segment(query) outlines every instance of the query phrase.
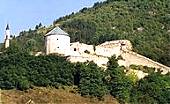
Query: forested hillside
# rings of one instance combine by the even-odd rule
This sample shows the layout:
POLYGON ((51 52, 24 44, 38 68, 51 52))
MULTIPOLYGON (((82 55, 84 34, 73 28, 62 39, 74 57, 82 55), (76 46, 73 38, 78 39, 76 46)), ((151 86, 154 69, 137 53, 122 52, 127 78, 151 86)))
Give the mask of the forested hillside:
POLYGON ((130 40, 133 44, 135 51, 152 59, 163 63, 170 66, 170 0, 108 0, 107 2, 94 4, 93 8, 88 8, 90 9, 85 8, 75 15, 70 15, 72 16, 57 21, 54 23, 58 23, 62 24, 62 26, 71 36, 72 41, 80 40, 80 41, 92 44, 96 44, 101 43, 107 40, 122 39, 126 39, 130 40))
POLYGON ((73 13, 64 17, 62 17, 54 21, 53 25, 47 28, 42 26, 41 24, 36 26, 34 31, 32 30, 21 32, 19 37, 12 41, 22 47, 26 48, 28 47, 35 51, 39 51, 44 49, 43 41, 44 43, 43 35, 55 26, 60 24, 60 27, 70 34, 72 42, 77 41, 83 42, 89 44, 98 44, 106 41, 118 39, 127 39, 131 41, 133 45, 135 51, 145 56, 169 66, 170 66, 170 0, 109 0, 99 3, 95 3, 92 8, 84 8, 77 13, 73 13))
MULTIPOLYGON (((112 97, 111 99, 115 98, 122 104, 169 104, 170 98, 170 73, 165 74, 167 75, 162 75, 161 72, 152 72, 153 68, 137 66, 131 66, 131 68, 145 71, 149 70, 148 73, 149 75, 142 79, 138 79, 135 74, 127 74, 126 68, 118 65, 118 59, 116 59, 116 56, 112 56, 109 60, 107 64, 107 69, 104 71, 93 62, 79 63, 71 63, 65 59, 67 58, 55 55, 43 55, 37 56, 31 55, 26 51, 19 48, 15 46, 16 47, 10 47, 4 52, 0 54, 0 89, 4 90, 15 89, 25 91, 25 95, 19 98, 20 101, 24 97, 26 97, 31 89, 35 89, 37 87, 51 87, 54 89, 64 89, 68 87, 72 87, 73 88, 71 96, 75 95, 74 94, 88 98, 96 98, 103 102, 102 104, 109 104, 107 103, 103 103, 106 101, 105 96, 111 95, 112 97)), ((56 103, 60 102, 67 103, 62 101, 63 99, 68 100, 68 97, 61 98, 58 96, 51 98, 51 96, 57 92, 51 93, 52 90, 45 92, 45 97, 41 96, 45 90, 41 91, 31 92, 32 93, 27 101, 30 99, 37 102, 34 103, 42 103, 45 101, 49 101, 48 98, 52 100, 52 103, 56 103), (39 97, 34 97, 35 95, 39 97)), ((18 97, 16 96, 12 98, 13 94, 11 94, 9 99, 15 99, 14 102, 18 97)), ((73 99, 69 103, 74 103, 73 99)), ((66 93, 62 96, 67 96, 66 93)), ((61 92, 57 94, 62 94, 62 92, 61 92)))

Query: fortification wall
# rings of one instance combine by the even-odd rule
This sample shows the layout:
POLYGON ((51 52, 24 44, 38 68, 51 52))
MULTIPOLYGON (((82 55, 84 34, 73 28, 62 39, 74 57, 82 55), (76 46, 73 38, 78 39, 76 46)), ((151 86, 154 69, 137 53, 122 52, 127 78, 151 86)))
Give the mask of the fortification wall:
POLYGON ((110 57, 115 54, 117 56, 121 55, 122 56, 124 60, 120 60, 118 61, 119 65, 124 65, 122 66, 128 67, 133 64, 136 65, 140 65, 144 66, 153 67, 162 71, 162 74, 166 74, 166 73, 170 72, 170 68, 166 66, 152 60, 148 58, 131 51, 132 47, 130 41, 126 40, 116 40, 118 41, 114 41, 106 42, 102 44, 95 47, 95 51, 94 53, 93 45, 88 45, 81 43, 78 42, 74 43, 71 44, 72 53, 68 59, 69 60, 72 62, 82 62, 91 61, 95 62, 98 66, 106 68, 107 63, 108 61, 108 57, 110 57), (90 52, 91 53, 87 53, 85 52, 86 50, 90 52))
POLYGON ((105 56, 106 57, 110 57, 115 54, 117 56, 121 55, 120 54, 120 51, 121 47, 117 46, 119 47, 107 48, 99 46, 96 46, 96 50, 95 51, 96 55, 105 56))
POLYGON ((74 63, 79 62, 83 62, 92 61, 98 65, 100 67, 106 68, 107 62, 108 62, 108 58, 106 57, 99 56, 86 54, 81 55, 83 56, 72 56, 68 57, 68 59, 69 61, 74 63))
POLYGON ((121 55, 123 58, 125 62, 123 63, 124 62, 120 63, 123 65, 124 63, 124 66, 129 66, 133 64, 136 65, 140 65, 144 66, 153 67, 157 69, 160 69, 162 72, 162 74, 166 74, 166 73, 170 72, 170 68, 164 65, 154 61, 148 58, 143 56, 131 51, 122 51, 121 55))
POLYGON ((99 45, 98 46, 106 48, 110 48, 119 47, 123 47, 127 50, 132 50, 132 45, 130 41, 128 40, 116 40, 112 41, 106 41, 106 42, 99 45))
POLYGON ((93 45, 88 45, 83 43, 75 42, 76 43, 71 43, 70 46, 71 53, 72 52, 76 51, 80 53, 85 53, 85 51, 87 51, 91 54, 94 54, 94 49, 93 45))

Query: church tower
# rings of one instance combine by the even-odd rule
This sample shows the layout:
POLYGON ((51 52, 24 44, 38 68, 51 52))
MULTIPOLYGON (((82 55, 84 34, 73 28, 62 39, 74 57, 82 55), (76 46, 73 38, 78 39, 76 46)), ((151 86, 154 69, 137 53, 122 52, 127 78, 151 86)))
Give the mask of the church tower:
POLYGON ((5 43, 4 41, 5 48, 8 48, 10 43, 10 31, 8 23, 5 31, 5 43))

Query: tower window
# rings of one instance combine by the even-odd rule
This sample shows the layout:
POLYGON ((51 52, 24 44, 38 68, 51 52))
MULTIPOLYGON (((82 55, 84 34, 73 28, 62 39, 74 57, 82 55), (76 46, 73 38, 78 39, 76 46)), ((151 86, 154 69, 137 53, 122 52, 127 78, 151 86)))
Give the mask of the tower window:
POLYGON ((57 39, 58 41, 58 38, 57 39))
POLYGON ((76 51, 76 48, 74 48, 74 51, 76 51))
POLYGON ((58 46, 57 48, 59 48, 58 46))

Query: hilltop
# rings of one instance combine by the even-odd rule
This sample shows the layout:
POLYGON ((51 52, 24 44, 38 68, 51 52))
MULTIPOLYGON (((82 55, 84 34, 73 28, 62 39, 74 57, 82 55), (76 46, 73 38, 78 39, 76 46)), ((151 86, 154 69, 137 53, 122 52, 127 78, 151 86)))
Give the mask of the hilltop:
POLYGON ((89 44, 98 44, 102 43, 106 41, 121 39, 127 39, 131 41, 133 45, 133 51, 166 65, 170 66, 170 26, 170 9, 169 0, 163 0, 165 1, 159 0, 153 1, 143 0, 145 1, 133 0, 130 1, 126 0, 115 1, 113 0, 108 0, 104 2, 99 2, 95 3, 93 7, 89 8, 84 8, 77 13, 73 13, 60 18, 54 21, 52 26, 46 27, 41 25, 43 24, 36 25, 34 30, 25 31, 21 32, 17 38, 14 38, 12 43, 14 43, 23 48, 30 48, 35 51, 44 51, 44 40, 43 35, 45 34, 56 26, 60 24, 61 28, 68 32, 71 37, 71 41, 74 42, 78 41, 89 44))

